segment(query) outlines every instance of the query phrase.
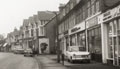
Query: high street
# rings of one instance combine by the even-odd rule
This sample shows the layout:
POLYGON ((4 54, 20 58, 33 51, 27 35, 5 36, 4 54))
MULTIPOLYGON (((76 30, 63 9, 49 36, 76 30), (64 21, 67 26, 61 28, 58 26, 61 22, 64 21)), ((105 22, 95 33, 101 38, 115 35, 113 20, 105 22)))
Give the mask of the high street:
POLYGON ((100 63, 91 61, 93 62, 89 63, 70 63, 66 61, 65 61, 63 66, 62 62, 58 63, 57 62, 57 55, 40 55, 33 57, 24 57, 24 56, 20 54, 6 53, 0 53, 0 69, 120 69, 120 67, 116 66, 107 65, 100 63))

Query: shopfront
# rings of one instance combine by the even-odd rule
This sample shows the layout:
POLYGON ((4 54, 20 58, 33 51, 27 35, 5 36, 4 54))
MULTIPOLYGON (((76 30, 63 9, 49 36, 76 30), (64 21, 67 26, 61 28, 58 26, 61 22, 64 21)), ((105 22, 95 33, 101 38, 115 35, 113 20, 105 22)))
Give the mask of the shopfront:
POLYGON ((70 32, 70 46, 80 46, 86 48, 84 49, 88 48, 86 46, 86 41, 85 28, 85 22, 86 21, 82 22, 77 25, 69 30, 70 32))
POLYGON ((103 51, 104 54, 102 55, 104 56, 103 61, 104 63, 116 65, 120 65, 120 6, 117 6, 117 7, 107 11, 104 13, 103 14, 103 22, 101 26, 102 26, 102 36, 103 34, 102 38, 103 42, 102 42, 104 50, 103 51))
POLYGON ((87 33, 87 38, 88 46, 88 50, 91 54, 91 59, 98 62, 102 62, 102 48, 101 35, 101 27, 99 23, 98 22, 98 17, 99 15, 96 16, 86 21, 87 33))

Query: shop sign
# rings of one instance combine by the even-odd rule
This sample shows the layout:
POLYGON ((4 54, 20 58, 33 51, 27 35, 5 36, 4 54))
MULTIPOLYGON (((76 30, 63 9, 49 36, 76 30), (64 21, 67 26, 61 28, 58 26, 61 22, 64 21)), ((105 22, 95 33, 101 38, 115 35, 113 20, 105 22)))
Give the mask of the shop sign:
POLYGON ((73 34, 77 32, 79 32, 83 30, 85 30, 85 22, 81 22, 83 23, 80 23, 74 27, 69 30, 69 34, 73 34))
POLYGON ((104 23, 103 22, 103 14, 102 14, 98 16, 98 24, 104 23))
POLYGON ((120 5, 112 9, 107 11, 108 12, 103 13, 103 20, 104 22, 116 17, 120 16, 120 5))
POLYGON ((110 10, 106 12, 103 14, 103 21, 106 21, 111 19, 112 17, 112 11, 110 10))
POLYGON ((113 9, 112 10, 112 18, 119 16, 118 15, 118 7, 117 7, 113 9))
POLYGON ((82 27, 76 27, 72 29, 71 32, 74 32, 80 29, 82 27))
POLYGON ((96 17, 98 16, 94 17, 86 21, 86 27, 88 28, 98 24, 98 17, 96 17))

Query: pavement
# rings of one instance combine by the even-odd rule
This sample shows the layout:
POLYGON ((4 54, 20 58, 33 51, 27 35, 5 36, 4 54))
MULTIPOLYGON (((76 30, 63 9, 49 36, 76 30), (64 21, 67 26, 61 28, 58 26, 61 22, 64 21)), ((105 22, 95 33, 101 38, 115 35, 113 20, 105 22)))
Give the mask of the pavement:
POLYGON ((57 55, 40 55, 35 57, 39 63, 39 68, 42 69, 120 69, 120 67, 116 66, 108 65, 100 63, 93 61, 90 62, 92 63, 76 63, 72 64, 74 63, 70 63, 66 61, 64 61, 64 65, 61 63, 63 62, 57 63, 57 55))
POLYGON ((38 55, 40 56, 35 56, 35 57, 37 60, 39 65, 39 69, 69 69, 67 67, 62 65, 62 64, 56 62, 58 61, 56 61, 52 58, 57 58, 55 56, 51 55, 38 55))

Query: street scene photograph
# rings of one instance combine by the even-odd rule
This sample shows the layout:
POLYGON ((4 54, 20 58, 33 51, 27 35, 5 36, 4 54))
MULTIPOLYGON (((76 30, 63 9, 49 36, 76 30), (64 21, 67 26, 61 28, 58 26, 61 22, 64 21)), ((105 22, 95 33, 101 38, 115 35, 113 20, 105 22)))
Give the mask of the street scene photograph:
POLYGON ((120 69, 120 0, 0 0, 0 69, 120 69))

